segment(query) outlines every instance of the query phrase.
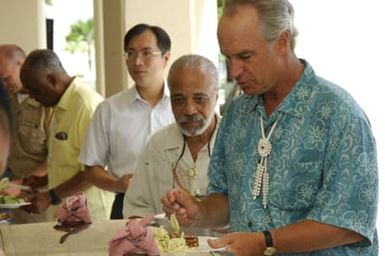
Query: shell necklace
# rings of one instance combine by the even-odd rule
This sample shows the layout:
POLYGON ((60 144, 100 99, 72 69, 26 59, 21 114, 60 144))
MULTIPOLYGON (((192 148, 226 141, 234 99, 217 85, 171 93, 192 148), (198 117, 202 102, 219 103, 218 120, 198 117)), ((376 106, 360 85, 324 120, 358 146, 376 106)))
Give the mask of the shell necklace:
POLYGON ((265 132, 263 119, 261 115, 260 119, 260 123, 261 137, 259 140, 257 149, 260 157, 260 160, 256 168, 256 173, 255 180, 253 188, 251 192, 254 200, 259 196, 260 196, 262 191, 262 203, 264 208, 266 208, 268 203, 268 199, 269 177, 267 161, 272 149, 272 146, 269 140, 271 137, 275 129, 280 118, 278 117, 272 126, 266 138, 265 132))

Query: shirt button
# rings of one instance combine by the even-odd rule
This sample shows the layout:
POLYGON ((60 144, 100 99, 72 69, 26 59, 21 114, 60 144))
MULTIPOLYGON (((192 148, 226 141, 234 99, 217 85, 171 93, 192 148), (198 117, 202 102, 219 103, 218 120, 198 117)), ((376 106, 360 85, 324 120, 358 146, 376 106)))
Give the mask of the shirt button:
POLYGON ((253 224, 250 220, 248 223, 248 227, 251 228, 252 228, 253 224))

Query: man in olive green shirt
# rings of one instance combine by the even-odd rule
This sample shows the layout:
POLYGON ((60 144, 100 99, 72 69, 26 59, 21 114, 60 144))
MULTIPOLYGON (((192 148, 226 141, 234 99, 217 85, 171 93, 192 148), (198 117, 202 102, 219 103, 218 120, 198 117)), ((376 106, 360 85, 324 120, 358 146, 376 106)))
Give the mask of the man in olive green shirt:
MULTIPOLYGON (((13 117, 12 119, 11 142, 10 152, 7 164, 7 170, 6 175, 10 175, 12 180, 17 180, 23 178, 25 182, 30 183, 37 187, 38 183, 33 182, 37 176, 44 177, 47 173, 48 139, 52 113, 52 108, 44 106, 29 96, 21 83, 19 75, 21 67, 25 59, 25 53, 19 46, 12 44, 4 44, 0 46, 0 76, 9 95, 13 117)), ((36 214, 32 216, 19 209, 11 210, 13 223, 23 223, 42 222, 48 220, 46 214, 36 214)))
POLYGON ((2 79, 5 87, 10 97, 13 116, 13 125, 11 150, 7 166, 12 172, 12 176, 14 179, 27 177, 37 173, 42 175, 46 173, 46 162, 48 151, 48 138, 50 122, 51 118, 52 108, 46 108, 35 100, 29 97, 22 84, 19 77, 20 68, 24 61, 25 57, 25 53, 19 46, 10 44, 0 45, 0 79, 2 79))

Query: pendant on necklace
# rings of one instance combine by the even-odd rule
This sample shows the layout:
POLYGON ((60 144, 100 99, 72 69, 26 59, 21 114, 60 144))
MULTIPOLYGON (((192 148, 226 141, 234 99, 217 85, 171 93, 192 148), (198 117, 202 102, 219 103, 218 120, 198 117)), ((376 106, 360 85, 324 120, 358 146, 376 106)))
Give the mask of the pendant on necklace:
POLYGON ((261 138, 259 141, 258 146, 258 152, 261 157, 267 157, 271 152, 272 147, 270 142, 269 140, 265 138, 261 138))
POLYGON ((277 125, 278 118, 274 123, 266 138, 265 133, 264 126, 262 117, 260 117, 260 123, 261 137, 258 142, 257 151, 260 157, 260 160, 256 168, 255 181, 251 192, 253 200, 262 194, 262 203, 264 208, 266 208, 268 203, 269 176, 268 169, 267 161, 272 149, 271 143, 269 140, 277 125))
POLYGON ((197 171, 195 167, 193 167, 189 169, 188 172, 188 177, 192 180, 194 180, 197 175, 197 171))

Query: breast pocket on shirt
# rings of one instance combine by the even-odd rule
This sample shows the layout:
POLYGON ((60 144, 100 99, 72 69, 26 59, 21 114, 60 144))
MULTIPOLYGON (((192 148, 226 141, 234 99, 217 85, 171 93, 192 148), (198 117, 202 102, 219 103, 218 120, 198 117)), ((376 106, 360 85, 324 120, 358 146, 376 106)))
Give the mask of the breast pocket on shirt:
POLYGON ((40 130, 38 126, 32 123, 24 122, 23 124, 19 126, 18 131, 19 140, 22 147, 27 153, 32 154, 46 154, 47 152, 46 141, 46 135, 44 131, 40 130))
POLYGON ((273 177, 270 176, 271 181, 269 191, 269 202, 276 207, 285 210, 292 211, 308 209, 314 205, 320 188, 322 183, 322 166, 320 161, 304 161, 293 164, 289 170, 286 170, 280 174, 274 173, 273 177))
POLYGON ((54 139, 50 141, 51 144, 49 145, 50 149, 50 157, 55 159, 54 162, 58 165, 67 165, 65 164, 71 165, 77 163, 77 158, 79 153, 79 152, 75 147, 69 140, 69 136, 68 133, 62 131, 60 132, 56 132, 55 135, 54 139), (75 158, 76 160, 74 163, 75 158))

